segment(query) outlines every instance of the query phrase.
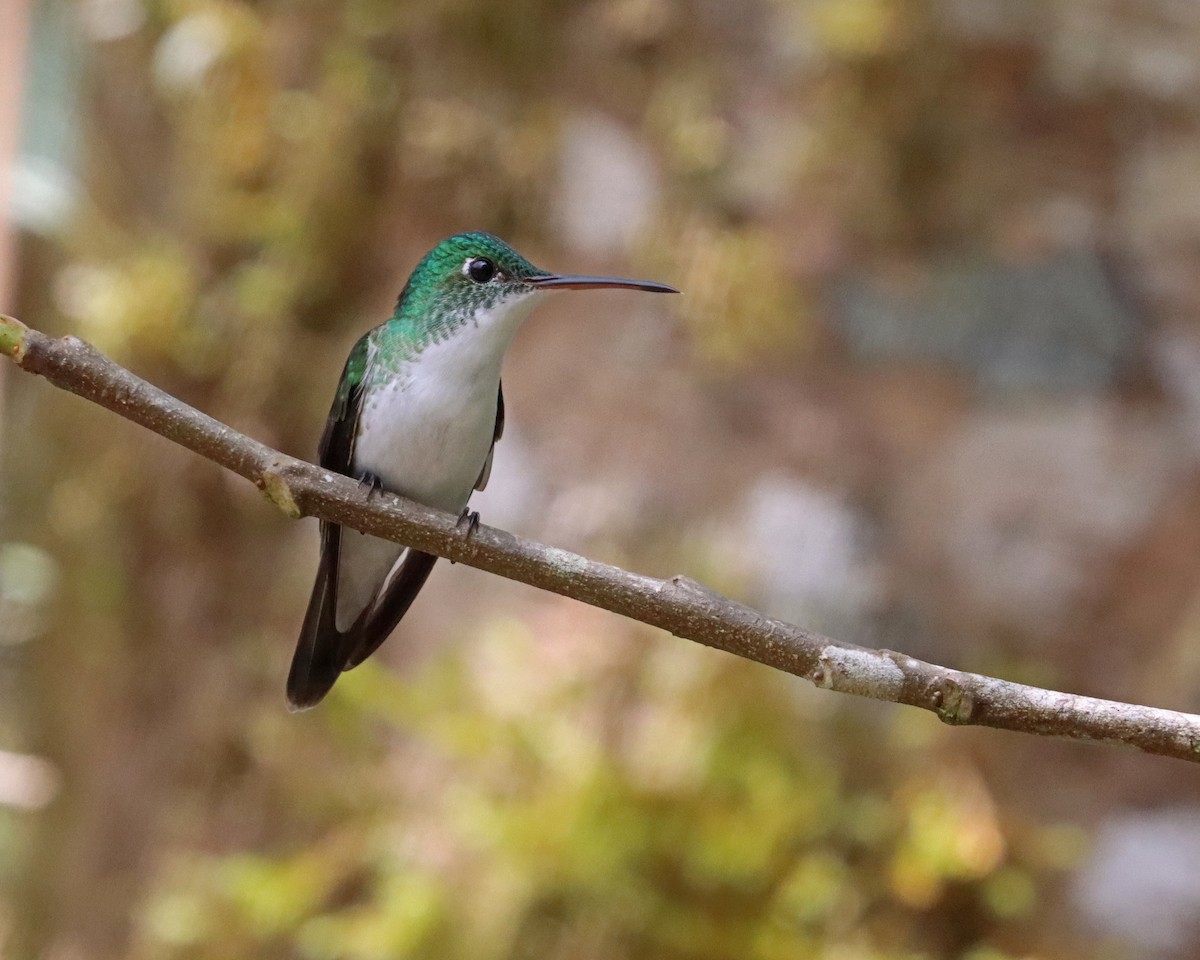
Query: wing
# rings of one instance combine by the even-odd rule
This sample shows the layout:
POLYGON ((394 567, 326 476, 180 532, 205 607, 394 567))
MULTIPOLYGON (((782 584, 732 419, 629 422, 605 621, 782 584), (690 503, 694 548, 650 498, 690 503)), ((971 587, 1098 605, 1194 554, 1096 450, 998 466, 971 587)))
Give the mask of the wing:
MULTIPOLYGON (((288 700, 295 709, 303 709, 315 705, 330 689, 345 665, 350 631, 340 632, 336 629, 337 586, 343 528, 338 525, 322 521, 321 526, 321 552, 315 583, 292 662, 287 683, 288 700)), ((368 333, 356 343, 347 360, 319 447, 319 462, 324 468, 350 476, 357 424, 361 409, 363 389, 371 348, 368 333)))
POLYGON ((353 460, 354 444, 361 407, 363 389, 371 359, 371 334, 367 333, 356 342, 346 362, 318 449, 320 466, 347 475, 352 475, 351 466, 353 460))
POLYGON ((492 466, 495 446, 502 436, 505 423, 505 411, 503 394, 501 381, 498 392, 497 409, 492 445, 489 450, 479 477, 474 485, 474 489, 480 491, 484 490, 490 477, 492 466))

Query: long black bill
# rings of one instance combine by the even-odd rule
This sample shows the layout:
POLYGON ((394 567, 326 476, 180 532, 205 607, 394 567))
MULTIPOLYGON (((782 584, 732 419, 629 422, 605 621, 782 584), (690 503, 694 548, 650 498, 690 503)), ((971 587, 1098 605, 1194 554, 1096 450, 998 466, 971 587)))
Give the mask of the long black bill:
POLYGON ((610 288, 620 288, 659 293, 680 293, 677 289, 666 284, 650 281, 580 275, 562 275, 546 274, 527 278, 526 282, 540 289, 568 290, 610 288))

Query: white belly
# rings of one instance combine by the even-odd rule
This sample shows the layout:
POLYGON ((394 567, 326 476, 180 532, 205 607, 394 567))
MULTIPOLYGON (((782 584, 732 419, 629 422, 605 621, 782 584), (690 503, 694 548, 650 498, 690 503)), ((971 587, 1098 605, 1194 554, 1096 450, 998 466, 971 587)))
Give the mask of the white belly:
POLYGON ((386 489, 434 507, 458 513, 466 504, 492 445, 496 418, 499 370, 492 376, 447 379, 445 371, 429 365, 434 358, 421 358, 390 385, 375 388, 366 398, 361 412, 354 459, 355 470, 375 473, 386 489))

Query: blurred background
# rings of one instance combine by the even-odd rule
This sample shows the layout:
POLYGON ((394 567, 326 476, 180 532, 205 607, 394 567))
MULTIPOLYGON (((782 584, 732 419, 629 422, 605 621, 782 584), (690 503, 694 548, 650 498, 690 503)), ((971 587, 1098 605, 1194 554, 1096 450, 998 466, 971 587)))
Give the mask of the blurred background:
MULTIPOLYGON (((555 298, 525 326, 505 366, 508 426, 481 509, 485 522, 659 577, 682 572, 779 617, 837 636, 1015 680, 1195 712, 1200 697, 1200 6, 1192 0, 743 0, 0 0, 0 308, 49 333, 82 335, 134 371, 264 442, 312 458, 344 356, 361 332, 385 319, 409 269, 433 242, 463 228, 497 231, 545 268, 658 278, 686 291, 676 299, 600 294, 555 298)), ((1200 780, 1193 766, 1114 749, 942 726, 930 715, 816 691, 803 682, 517 584, 442 563, 396 637, 309 714, 287 714, 282 687, 316 564, 316 522, 289 522, 244 481, 45 383, 1 367, 4 493, 0 562, 0 937, 7 957, 59 960, 182 958, 601 958, 906 960, 1183 959, 1200 952, 1200 780)))

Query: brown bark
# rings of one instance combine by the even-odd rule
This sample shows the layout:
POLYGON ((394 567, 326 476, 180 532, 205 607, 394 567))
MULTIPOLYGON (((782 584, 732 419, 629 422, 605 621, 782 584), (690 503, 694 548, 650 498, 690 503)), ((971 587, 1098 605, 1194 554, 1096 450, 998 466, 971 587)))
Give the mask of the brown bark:
POLYGON ((765 616, 680 575, 660 581, 484 526, 466 538, 453 516, 389 494, 371 497, 352 479, 287 456, 245 436, 145 382, 76 338, 51 339, 10 318, 0 318, 0 350, 25 369, 150 429, 252 481, 290 517, 316 516, 615 612, 703 644, 792 673, 825 688, 930 710, 945 722, 1128 745, 1151 754, 1200 761, 1200 716, 1053 691, 945 668, 887 650, 874 650, 825 637, 765 616))

